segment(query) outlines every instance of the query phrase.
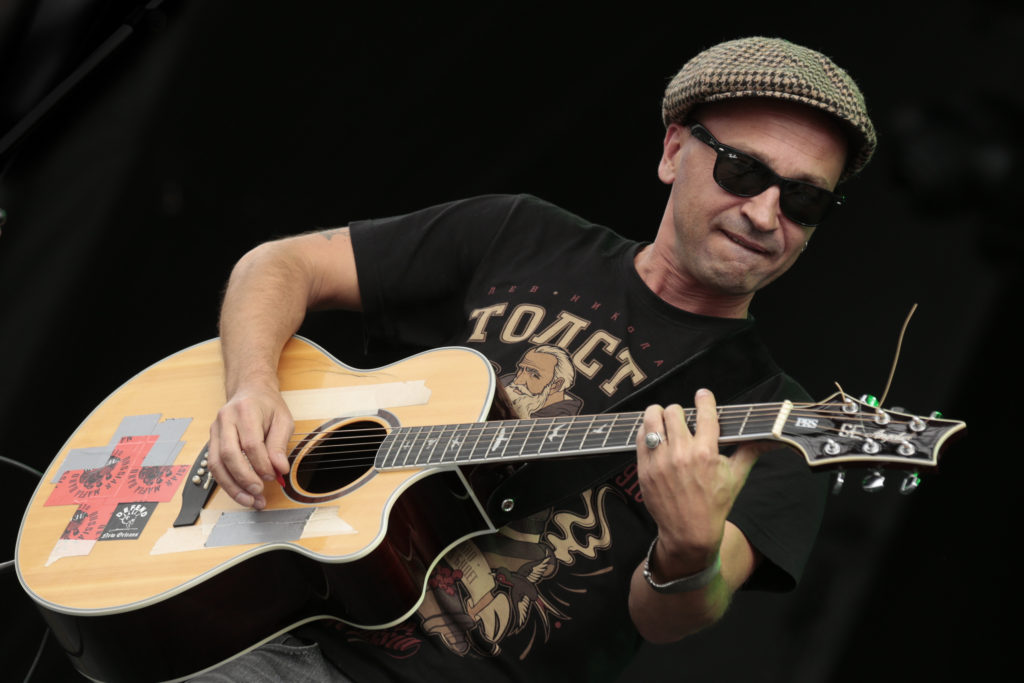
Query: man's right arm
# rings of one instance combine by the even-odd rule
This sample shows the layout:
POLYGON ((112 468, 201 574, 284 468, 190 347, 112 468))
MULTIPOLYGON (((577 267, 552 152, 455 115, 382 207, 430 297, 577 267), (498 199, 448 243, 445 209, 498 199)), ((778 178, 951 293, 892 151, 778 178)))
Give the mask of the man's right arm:
POLYGON ((353 252, 348 227, 261 244, 242 257, 231 273, 221 310, 220 333, 224 357, 226 401, 211 428, 209 465, 215 479, 234 500, 247 507, 264 507, 263 484, 287 473, 286 444, 292 433, 293 419, 279 392, 277 370, 281 349, 300 326, 308 310, 330 308, 360 310, 361 302, 353 252))

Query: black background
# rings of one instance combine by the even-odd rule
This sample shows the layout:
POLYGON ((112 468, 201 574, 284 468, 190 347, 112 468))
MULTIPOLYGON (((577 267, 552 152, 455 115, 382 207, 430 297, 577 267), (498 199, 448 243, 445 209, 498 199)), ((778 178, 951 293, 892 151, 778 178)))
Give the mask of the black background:
MULTIPOLYGON (((823 8, 820 3, 703 3, 697 6, 489 3, 455 9, 353 8, 342 2, 166 1, 147 11, 139 1, 20 1, 0 8, 0 134, 14 130, 0 145, 0 207, 8 213, 0 243, 0 455, 43 470, 91 408, 137 371, 172 352, 215 335, 219 295, 233 262, 251 246, 272 237, 396 213, 483 192, 530 192, 639 239, 652 237, 668 194, 655 175, 661 144, 660 99, 665 83, 692 54, 721 40, 748 35, 778 35, 829 54, 861 83, 880 136, 880 149, 865 173, 844 186, 849 205, 819 232, 791 273, 756 297, 753 309, 780 362, 816 396, 831 394, 837 381, 850 393, 882 394, 904 317, 917 302, 888 402, 922 414, 935 410, 968 422, 969 434, 947 450, 940 469, 910 498, 889 489, 869 496, 853 484, 831 499, 821 539, 800 589, 788 596, 741 594, 721 625, 675 646, 645 648, 623 680, 670 681, 875 681, 995 678, 1010 666, 1017 588, 1011 573, 1013 486, 1021 468, 1006 428, 1016 371, 1014 326, 1021 261, 1020 218, 1023 14, 996 1, 823 8), (127 21, 132 29, 37 122, 31 108, 127 21)), ((4 606, 0 677, 21 680, 34 656, 45 627, 11 571, 0 576, 4 606)), ((5 465, 1 561, 13 557, 20 517, 36 484, 31 474, 5 465)), ((347 321, 314 317, 303 332, 355 365, 347 321)), ((51 640, 33 681, 76 679, 51 640)))

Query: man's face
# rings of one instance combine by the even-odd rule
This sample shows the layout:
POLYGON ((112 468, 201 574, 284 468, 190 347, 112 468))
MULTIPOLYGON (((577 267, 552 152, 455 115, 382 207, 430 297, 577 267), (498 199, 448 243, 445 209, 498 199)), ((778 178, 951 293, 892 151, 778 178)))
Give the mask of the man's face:
MULTIPOLYGON (((754 197, 738 197, 721 188, 712 177, 717 152, 692 136, 688 128, 672 125, 667 132, 658 176, 672 187, 668 210, 659 235, 668 238, 678 278, 693 291, 709 296, 750 296, 786 271, 796 260, 815 228, 803 227, 782 215, 779 204, 780 187, 773 185, 754 197)), ((722 143, 758 158, 781 176, 807 181, 831 191, 837 185, 846 157, 846 141, 839 127, 825 115, 798 104, 772 100, 748 100, 727 101, 702 107, 695 117, 722 143)))
POLYGON ((554 377, 554 371, 557 359, 551 354, 541 353, 530 351, 525 354, 517 367, 517 374, 511 386, 520 388, 532 395, 538 395, 549 385, 554 377))
MULTIPOLYGON (((531 351, 524 355, 517 367, 517 374, 507 388, 507 392, 516 414, 523 418, 529 417, 535 412, 546 405, 553 390, 556 357, 550 354, 531 351)), ((561 387, 561 380, 556 383, 561 387)))

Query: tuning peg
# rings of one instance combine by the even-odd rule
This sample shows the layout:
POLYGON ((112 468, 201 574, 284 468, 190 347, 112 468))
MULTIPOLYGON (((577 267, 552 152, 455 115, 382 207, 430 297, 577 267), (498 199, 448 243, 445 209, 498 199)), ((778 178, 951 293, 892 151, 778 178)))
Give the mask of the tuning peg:
POLYGON ((870 471, 868 475, 862 480, 862 487, 865 492, 872 493, 882 490, 884 488, 885 480, 884 474, 880 470, 876 469, 870 471))
POLYGON ((915 471, 907 474, 902 481, 899 488, 901 494, 908 495, 914 492, 919 487, 921 480, 917 472, 915 471))
POLYGON ((832 486, 831 493, 834 495, 838 495, 841 491, 845 482, 845 471, 841 469, 836 471, 835 477, 832 486))

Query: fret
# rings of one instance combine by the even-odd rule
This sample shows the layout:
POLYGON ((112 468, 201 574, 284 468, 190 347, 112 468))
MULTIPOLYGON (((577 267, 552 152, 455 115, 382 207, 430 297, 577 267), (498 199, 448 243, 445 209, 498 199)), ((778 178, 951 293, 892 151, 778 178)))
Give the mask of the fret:
POLYGON ((690 431, 691 434, 696 432, 696 409, 694 408, 688 409, 684 408, 684 423, 690 431))
POLYGON ((448 450, 450 446, 452 436, 458 425, 442 425, 437 435, 432 437, 434 442, 426 459, 426 464, 438 464, 443 462, 445 454, 448 450))
POLYGON ((751 429, 747 431, 761 434, 768 434, 772 432, 772 425, 775 421, 778 414, 777 409, 783 405, 775 402, 775 404, 760 404, 753 409, 759 409, 756 418, 751 421, 751 429))
MULTIPOLYGON (((520 458, 526 454, 524 452, 532 437, 535 425, 538 423, 535 419, 527 421, 529 427, 522 438, 522 442, 517 452, 516 456, 520 458)), ((520 425, 523 424, 521 420, 520 425)))
POLYGON ((610 438, 614 433, 615 429, 615 425, 620 415, 616 414, 611 416, 611 422, 607 426, 605 430, 604 438, 601 444, 602 448, 606 447, 610 438))
MULTIPOLYGON (((744 406, 734 406, 730 409, 735 416, 732 421, 736 420, 742 411, 742 419, 738 427, 730 427, 730 419, 721 419, 722 433, 720 439, 725 442, 745 441, 755 436, 766 436, 772 434, 773 424, 777 421, 778 409, 784 405, 776 402, 769 404, 752 404, 744 406)), ((728 413, 722 412, 728 418, 728 413)))
POLYGON ((591 421, 591 423, 586 430, 580 443, 580 450, 585 452, 591 450, 595 450, 603 448, 611 431, 611 426, 614 422, 614 416, 609 417, 605 415, 595 415, 591 421))
POLYGON ((421 428, 424 432, 415 447, 415 456, 411 464, 415 466, 423 466, 429 464, 429 451, 432 446, 436 445, 436 437, 433 437, 438 426, 432 425, 421 428))
POLYGON ((741 436, 744 434, 744 430, 747 424, 752 412, 754 407, 753 405, 749 405, 737 432, 736 436, 741 436))
POLYGON ((555 418, 551 417, 532 419, 533 425, 525 440, 520 452, 524 457, 532 457, 541 453, 544 445, 544 440, 555 418))
POLYGON ((622 427, 618 428, 618 432, 626 434, 626 438, 621 441, 616 442, 623 446, 633 445, 637 439, 637 434, 643 425, 643 413, 635 413, 634 416, 632 426, 628 423, 622 427))
POLYGON ((502 422, 498 421, 496 422, 487 422, 479 438, 472 454, 472 461, 485 461, 491 458, 496 438, 499 434, 502 428, 502 422))
POLYGON ((433 462, 432 458, 433 454, 436 449, 444 430, 444 426, 432 425, 428 427, 423 439, 419 446, 414 465, 419 466, 426 466, 433 462))
POLYGON ((506 420, 502 422, 502 426, 497 436, 491 450, 493 456, 497 459, 505 459, 507 450, 509 445, 514 442, 516 429, 519 424, 517 420, 506 420), (496 452, 500 447, 500 453, 496 452))
POLYGON ((562 449, 562 445, 569 433, 573 420, 572 418, 560 418, 552 418, 552 423, 544 435, 544 439, 539 452, 543 454, 554 454, 561 453, 562 449))
POLYGON ((434 441, 426 458, 426 464, 438 464, 442 461, 449 446, 452 432, 456 426, 454 425, 439 425, 440 431, 433 437, 434 441))
POLYGON ((459 463, 464 463, 473 462, 482 436, 484 432, 487 423, 476 423, 468 425, 466 436, 455 457, 455 461, 459 463))
POLYGON ((374 461, 374 468, 381 469, 388 467, 392 461, 392 452, 398 440, 396 436, 398 430, 391 430, 385 437, 374 461))
POLYGON ((499 459, 507 446, 510 436, 511 429, 509 425, 508 421, 502 421, 498 423, 498 428, 494 436, 488 449, 488 458, 495 459, 499 459))
POLYGON ((394 449, 394 454, 391 461, 390 466, 395 467, 402 467, 407 465, 407 461, 412 448, 412 441, 415 437, 414 428, 403 427, 399 430, 402 434, 399 442, 394 449))
POLYGON ((473 457, 474 450, 481 436, 485 423, 476 423, 464 425, 464 433, 460 441, 457 452, 453 453, 453 462, 457 464, 471 462, 473 457))
POLYGON ((508 437, 502 449, 501 458, 508 460, 515 460, 521 458, 523 449, 526 444, 532 429, 532 420, 506 420, 506 424, 509 430, 508 437))
POLYGON ((459 462, 463 448, 468 440, 472 437, 473 427, 478 425, 468 424, 454 425, 452 428, 452 433, 439 460, 440 463, 449 462, 459 462))
POLYGON ((569 418, 569 423, 559 448, 559 453, 578 453, 582 452, 582 444, 585 439, 590 427, 593 423, 596 416, 575 416, 569 418), (589 420, 590 424, 584 426, 584 420, 589 420))
POLYGON ((411 427, 409 434, 410 438, 403 444, 404 450, 404 454, 399 465, 402 467, 411 467, 416 465, 416 461, 420 453, 420 448, 423 443, 424 431, 427 427, 411 427))

